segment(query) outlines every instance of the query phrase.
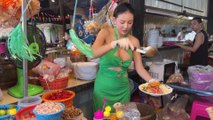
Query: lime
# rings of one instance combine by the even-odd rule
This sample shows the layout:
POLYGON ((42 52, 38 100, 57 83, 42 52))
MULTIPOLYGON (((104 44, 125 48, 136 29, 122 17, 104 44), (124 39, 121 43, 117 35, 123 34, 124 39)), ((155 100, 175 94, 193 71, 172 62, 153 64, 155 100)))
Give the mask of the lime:
POLYGON ((0 116, 2 116, 6 115, 6 110, 0 109, 0 116))
POLYGON ((11 108, 7 110, 7 114, 14 115, 15 115, 17 111, 16 108, 11 108))

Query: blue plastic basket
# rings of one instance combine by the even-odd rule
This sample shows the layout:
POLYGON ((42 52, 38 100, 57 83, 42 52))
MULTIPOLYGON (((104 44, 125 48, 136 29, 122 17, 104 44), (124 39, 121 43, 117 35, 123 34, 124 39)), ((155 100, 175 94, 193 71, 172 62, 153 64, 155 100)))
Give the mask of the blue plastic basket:
MULTIPOLYGON (((2 116, 0 116, 0 120, 4 120, 9 119, 13 116, 9 114, 6 115, 2 116)), ((10 108, 11 105, 9 104, 3 104, 5 105, 0 105, 0 109, 6 109, 10 108)), ((20 110, 20 107, 16 105, 15 104, 17 112, 20 110)))
POLYGON ((34 115, 35 114, 37 119, 40 120, 61 120, 61 116, 65 108, 65 105, 62 103, 56 103, 59 104, 62 106, 62 109, 59 111, 55 113, 49 114, 39 114, 35 111, 35 107, 33 110, 34 115))

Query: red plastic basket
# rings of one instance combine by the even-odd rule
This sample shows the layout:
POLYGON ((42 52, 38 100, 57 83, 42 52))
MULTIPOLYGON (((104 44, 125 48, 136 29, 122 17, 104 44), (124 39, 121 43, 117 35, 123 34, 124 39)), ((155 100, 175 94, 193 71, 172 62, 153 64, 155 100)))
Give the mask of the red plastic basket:
POLYGON ((69 78, 68 77, 57 79, 55 79, 55 80, 51 82, 47 80, 43 79, 43 77, 39 77, 39 79, 43 88, 47 90, 53 90, 66 88, 68 84, 68 80, 69 78))
POLYGON ((33 108, 34 109, 36 105, 32 106, 31 106, 24 108, 17 112, 16 116, 16 120, 29 120, 34 118, 35 120, 36 117, 33 112, 33 108))
POLYGON ((63 103, 66 107, 71 107, 73 104, 73 100, 75 96, 75 92, 73 91, 67 90, 63 90, 64 91, 71 93, 71 96, 69 98, 58 100, 49 100, 46 98, 54 93, 61 92, 62 90, 57 90, 57 91, 48 92, 42 95, 42 100, 46 102, 59 102, 63 103))

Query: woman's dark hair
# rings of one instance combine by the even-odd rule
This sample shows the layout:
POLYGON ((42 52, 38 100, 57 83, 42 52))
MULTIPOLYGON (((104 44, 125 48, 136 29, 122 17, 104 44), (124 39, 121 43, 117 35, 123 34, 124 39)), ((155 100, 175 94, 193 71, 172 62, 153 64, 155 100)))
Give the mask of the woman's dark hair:
POLYGON ((133 18, 134 16, 134 10, 132 6, 128 3, 125 2, 120 4, 115 8, 113 15, 115 18, 119 16, 118 15, 122 14, 123 13, 128 11, 133 14, 133 18))
POLYGON ((191 20, 195 20, 199 23, 202 23, 202 19, 199 17, 195 17, 191 20))

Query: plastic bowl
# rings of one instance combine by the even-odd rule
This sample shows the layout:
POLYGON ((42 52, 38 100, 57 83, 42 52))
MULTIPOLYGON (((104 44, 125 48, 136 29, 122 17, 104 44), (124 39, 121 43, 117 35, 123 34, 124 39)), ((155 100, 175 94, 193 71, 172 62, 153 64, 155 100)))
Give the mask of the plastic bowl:
MULTIPOLYGON (((0 120, 6 120, 11 118, 13 116, 9 114, 6 115, 2 116, 0 116, 0 120)), ((10 108, 11 104, 7 104, 3 105, 0 105, 0 109, 6 109, 10 108)), ((16 111, 19 111, 20 109, 20 107, 16 105, 15 104, 16 108, 16 111)))
POLYGON ((42 101, 41 97, 37 96, 32 96, 30 97, 26 97, 22 99, 21 98, 18 102, 18 104, 21 108, 25 108, 30 106, 34 106, 40 104, 42 101))
POLYGON ((55 113, 47 114, 40 114, 35 111, 35 107, 33 110, 34 115, 35 114, 37 119, 40 120, 60 120, 63 112, 65 108, 65 105, 62 103, 56 103, 59 104, 62 106, 62 109, 59 111, 55 113))
POLYGON ((16 116, 16 120, 29 120, 36 119, 34 112, 33 114, 33 109, 34 109, 36 105, 32 106, 31 106, 24 108, 17 112, 16 116))
POLYGON ((47 97, 55 93, 62 91, 62 90, 58 90, 57 91, 49 92, 42 95, 42 100, 46 102, 59 102, 63 103, 66 107, 71 107, 73 104, 73 100, 75 96, 75 92, 68 90, 63 90, 64 91, 68 92, 72 94, 69 98, 57 100, 48 100, 47 97))

